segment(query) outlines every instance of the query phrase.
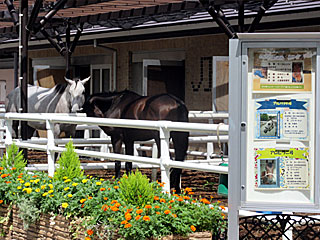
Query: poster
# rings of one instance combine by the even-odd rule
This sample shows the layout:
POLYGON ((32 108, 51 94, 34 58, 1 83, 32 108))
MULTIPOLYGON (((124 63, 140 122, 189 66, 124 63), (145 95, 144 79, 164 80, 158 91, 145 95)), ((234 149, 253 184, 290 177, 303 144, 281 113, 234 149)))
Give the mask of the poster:
POLYGON ((275 139, 298 140, 308 140, 309 136, 309 126, 308 122, 309 114, 309 99, 287 99, 273 98, 269 99, 267 98, 260 100, 256 100, 256 126, 255 135, 256 139, 275 139))
POLYGON ((256 49, 253 54, 254 59, 252 72, 253 78, 253 91, 295 91, 299 92, 304 91, 311 91, 312 57, 316 55, 316 51, 309 49, 305 50, 293 49, 256 49))
POLYGON ((255 148, 255 185, 256 189, 309 189, 309 148, 290 148, 286 149, 268 148, 255 148))

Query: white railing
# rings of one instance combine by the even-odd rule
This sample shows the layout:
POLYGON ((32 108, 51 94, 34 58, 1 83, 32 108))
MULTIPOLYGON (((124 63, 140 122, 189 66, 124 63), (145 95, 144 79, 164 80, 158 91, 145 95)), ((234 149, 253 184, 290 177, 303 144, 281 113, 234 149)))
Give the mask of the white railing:
POLYGON ((20 148, 28 148, 46 151, 48 155, 48 175, 53 176, 55 169, 54 156, 55 152, 63 152, 65 148, 57 146, 53 131, 55 123, 80 124, 132 128, 154 130, 160 131, 160 144, 161 146, 160 159, 136 156, 131 156, 120 154, 99 152, 93 151, 76 149, 77 154, 84 156, 100 158, 144 164, 148 164, 160 166, 161 174, 161 181, 166 183, 164 191, 169 191, 170 187, 169 182, 169 176, 170 168, 178 168, 187 169, 210 172, 227 173, 227 168, 225 167, 206 164, 201 164, 190 162, 180 162, 170 160, 169 149, 169 141, 170 131, 178 131, 199 132, 208 133, 214 135, 218 131, 221 133, 228 134, 228 125, 209 124, 172 122, 168 121, 153 121, 99 118, 83 117, 79 117, 54 114, 12 113, 0 113, 0 119, 4 119, 6 122, 6 132, 5 145, 7 146, 15 142, 20 148), (29 141, 16 140, 12 139, 12 120, 31 121, 39 121, 46 122, 47 130, 47 145, 42 145, 36 144, 29 141))

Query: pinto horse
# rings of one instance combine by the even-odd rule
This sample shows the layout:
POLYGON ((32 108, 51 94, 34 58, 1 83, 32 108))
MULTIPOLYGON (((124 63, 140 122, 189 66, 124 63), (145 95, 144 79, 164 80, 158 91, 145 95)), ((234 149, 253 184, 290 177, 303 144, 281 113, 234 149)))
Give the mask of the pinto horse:
MULTIPOLYGON (((181 100, 170 94, 163 94, 152 96, 141 96, 131 91, 126 90, 121 92, 101 93, 91 95, 86 101, 83 106, 83 111, 90 117, 114 118, 119 119, 154 120, 166 120, 180 122, 188 122, 188 111, 185 105, 181 100)), ((134 149, 134 141, 144 141, 154 139, 157 145, 160 154, 160 143, 159 132, 154 130, 149 130, 125 128, 118 128, 101 126, 102 130, 111 137, 113 148, 115 153, 121 153, 122 143, 125 145, 125 153, 128 155, 133 155, 134 149)), ((189 133, 185 132, 176 132, 174 131, 169 134, 173 141, 175 152, 175 160, 180 161, 184 160, 188 146, 188 139, 189 133)), ((180 183, 181 169, 173 169, 171 175, 172 186, 180 193, 180 183)), ((116 161, 115 166, 115 173, 116 179, 120 177, 121 162, 116 161)), ((128 174, 132 169, 132 163, 126 162, 125 167, 128 174)))
MULTIPOLYGON (((37 86, 28 85, 28 113, 77 113, 81 108, 85 101, 85 89, 84 85, 90 78, 89 76, 88 78, 81 80, 77 78, 72 80, 65 78, 66 83, 62 84, 58 84, 52 88, 45 88, 37 86)), ((18 87, 9 93, 6 99, 6 112, 18 112, 20 96, 20 88, 18 87)), ((61 132, 65 132, 66 137, 74 137, 76 128, 76 125, 68 124, 54 124, 54 133, 55 137, 59 136, 61 132)), ((36 122, 30 121, 28 124, 28 139, 32 136, 35 130, 46 130, 46 122, 36 122)), ((18 120, 13 122, 14 137, 18 137, 18 120)))

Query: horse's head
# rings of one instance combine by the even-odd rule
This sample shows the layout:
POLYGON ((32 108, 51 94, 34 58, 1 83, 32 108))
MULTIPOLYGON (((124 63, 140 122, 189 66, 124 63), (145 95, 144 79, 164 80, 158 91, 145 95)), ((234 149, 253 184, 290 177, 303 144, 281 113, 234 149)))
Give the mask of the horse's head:
POLYGON ((71 111, 73 113, 80 111, 85 101, 85 89, 84 84, 90 79, 90 75, 88 78, 81 80, 79 79, 75 79, 73 80, 65 78, 66 82, 70 85, 69 90, 70 97, 71 111))

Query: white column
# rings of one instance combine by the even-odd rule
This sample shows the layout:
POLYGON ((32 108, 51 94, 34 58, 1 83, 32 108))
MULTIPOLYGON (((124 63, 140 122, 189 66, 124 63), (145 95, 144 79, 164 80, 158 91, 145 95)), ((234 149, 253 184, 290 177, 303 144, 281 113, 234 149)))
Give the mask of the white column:
POLYGON ((54 146, 55 148, 54 135, 54 124, 48 120, 46 120, 47 136, 47 148, 48 166, 48 175, 52 177, 54 176, 55 168, 55 153, 52 149, 54 146))
MULTIPOLYGON (((152 158, 158 158, 158 151, 157 144, 155 143, 153 143, 152 150, 152 158)), ((152 168, 151 180, 154 181, 156 181, 157 177, 157 172, 158 168, 152 168)))
POLYGON ((160 162, 161 178, 161 182, 165 183, 163 189, 164 192, 170 192, 170 168, 169 163, 170 159, 169 148, 169 139, 170 133, 167 129, 160 127, 159 131, 160 135, 160 150, 161 148, 160 155, 160 162))
POLYGON ((6 131, 5 146, 6 147, 10 146, 13 142, 12 137, 13 130, 12 125, 13 121, 11 120, 6 120, 6 125, 5 127, 6 131))

